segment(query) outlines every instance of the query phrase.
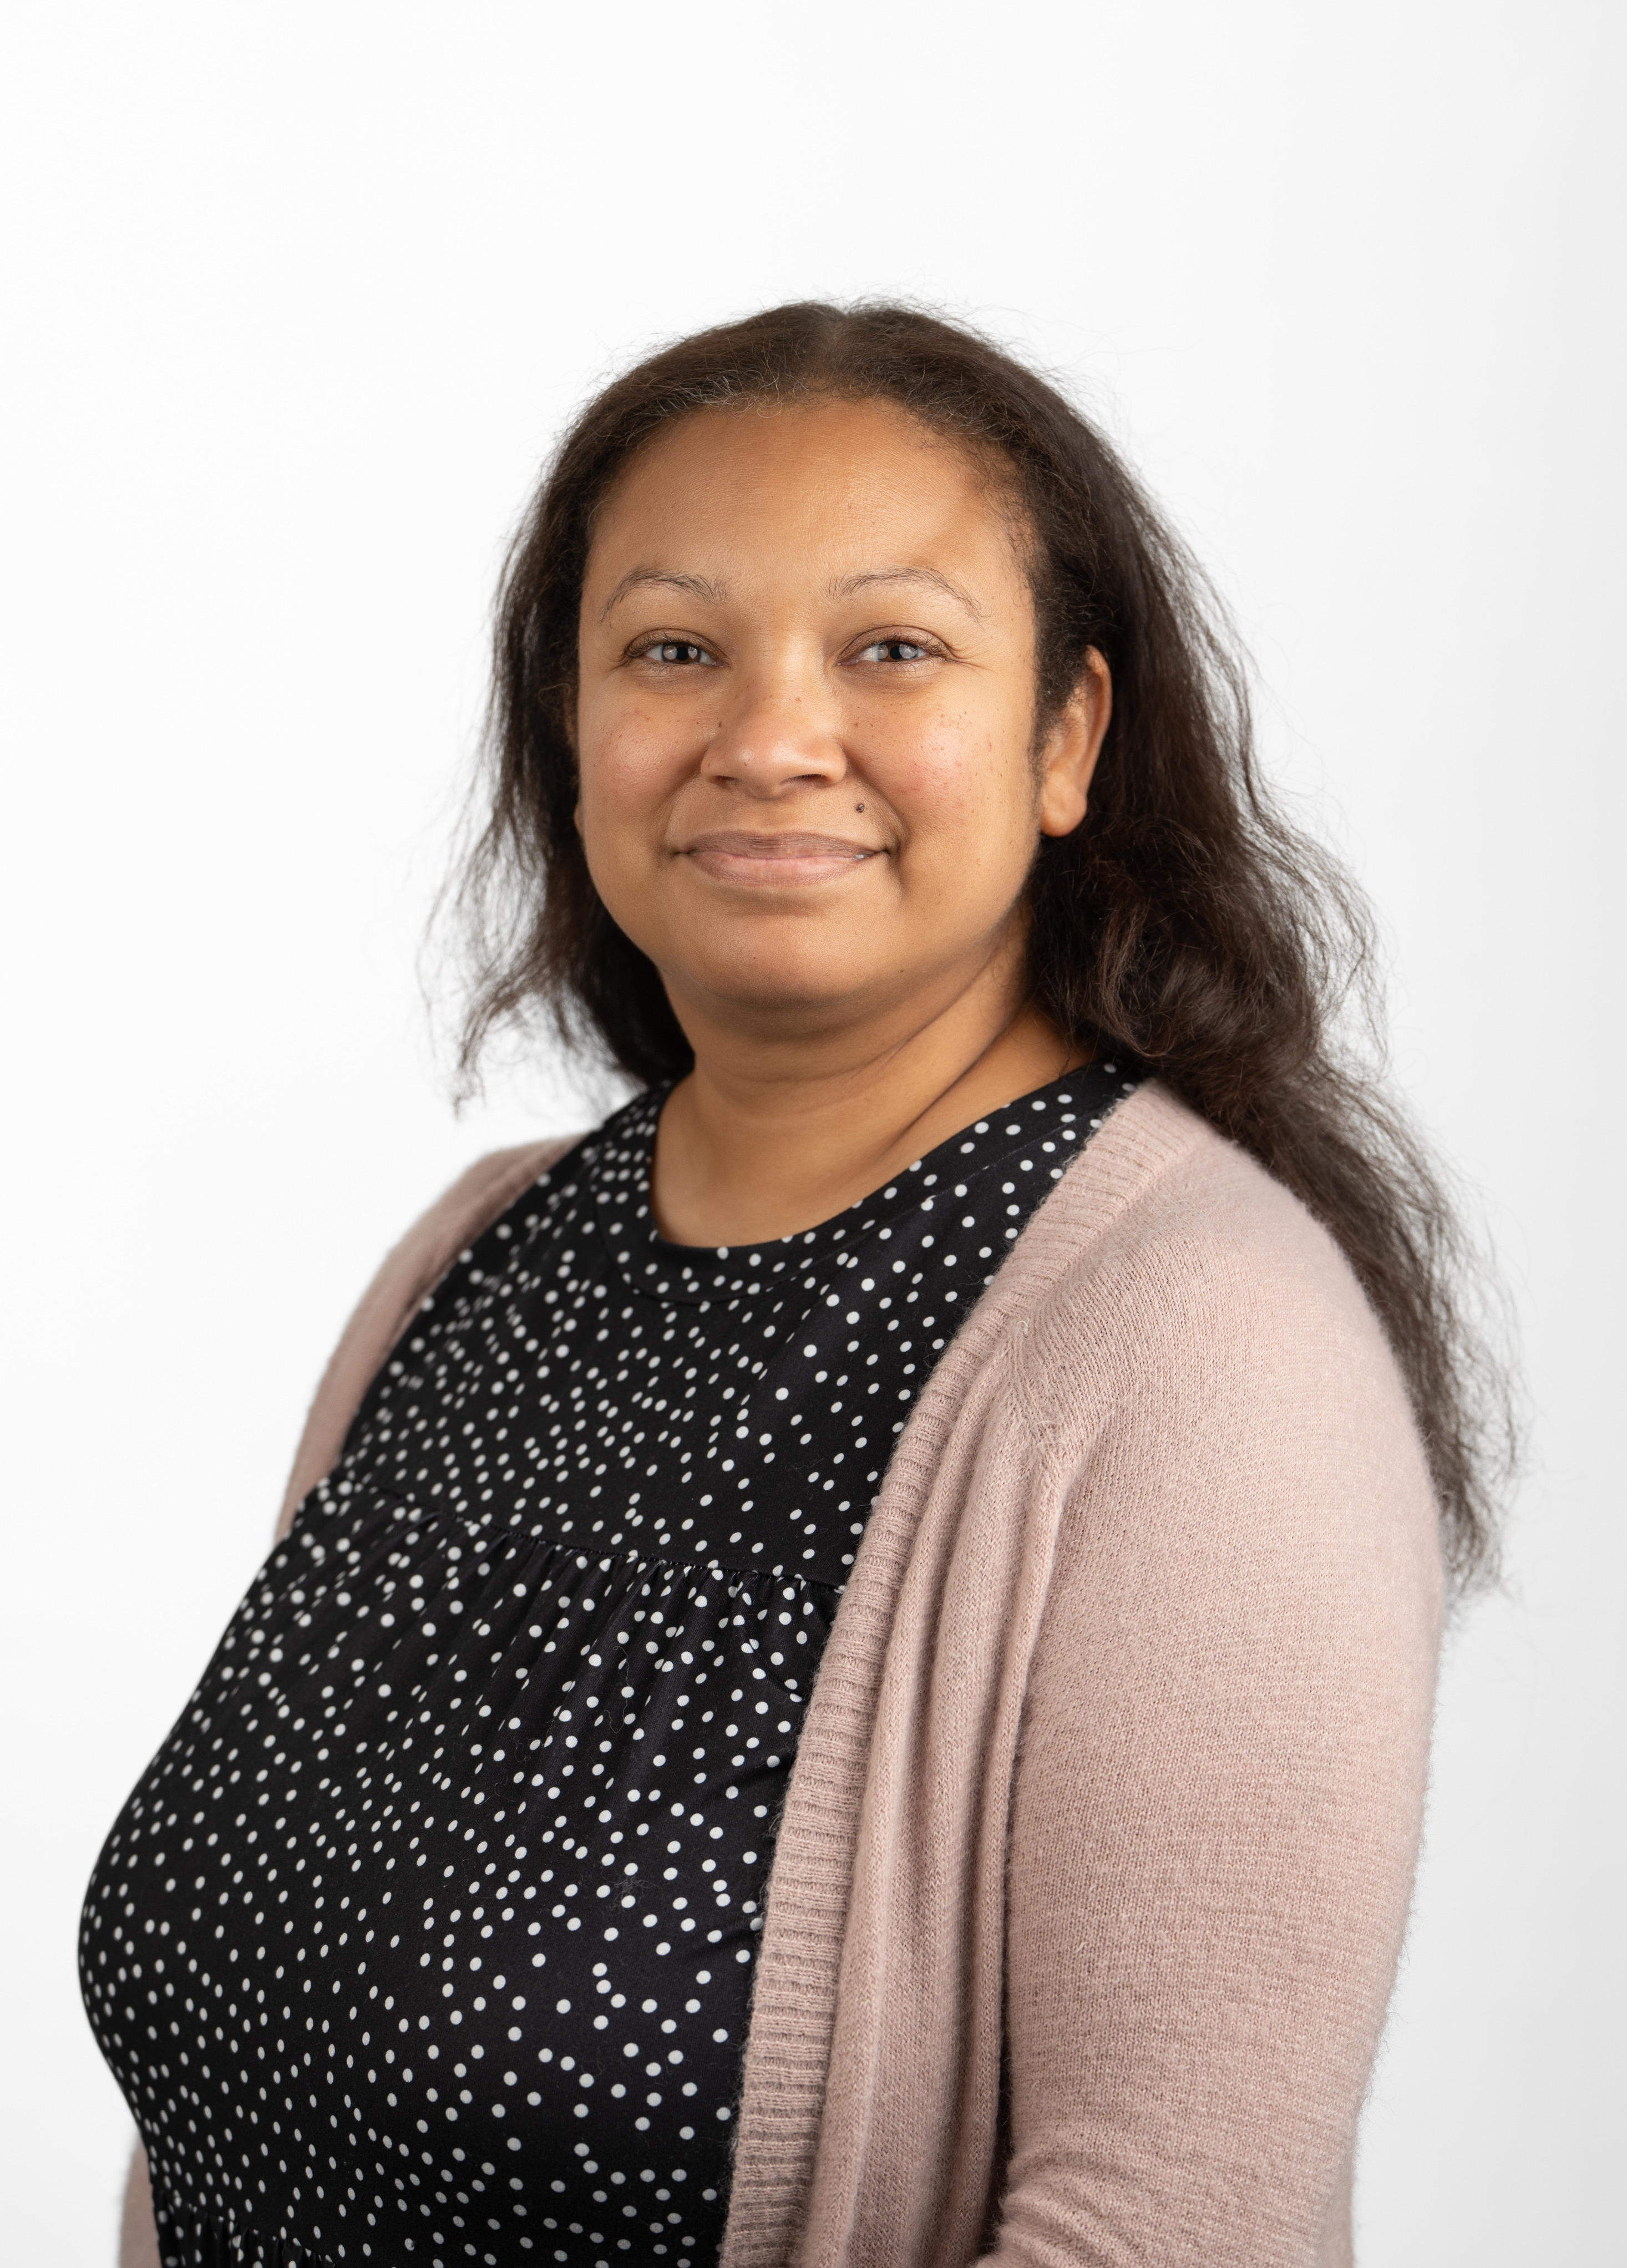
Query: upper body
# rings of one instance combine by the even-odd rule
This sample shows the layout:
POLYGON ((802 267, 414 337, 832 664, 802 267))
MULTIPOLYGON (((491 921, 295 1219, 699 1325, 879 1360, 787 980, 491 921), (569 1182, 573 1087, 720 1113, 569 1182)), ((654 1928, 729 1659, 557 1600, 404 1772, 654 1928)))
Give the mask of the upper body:
MULTIPOLYGON (((451 1347, 481 1345, 490 1317, 525 1314, 540 1406, 561 1407, 580 1348, 546 1325, 550 1292, 613 1315, 546 1233, 549 1195, 617 1187, 622 1152, 528 1151, 486 1161, 392 1256, 319 1395, 290 1493, 299 1516, 110 1845, 87 1920, 86 1960, 99 2029, 143 2117, 178 2249, 217 2220, 252 2237, 256 2210, 319 2257, 357 2258, 357 2230, 418 2201, 378 2154, 426 2129, 423 2244, 457 2242, 458 2183, 501 2142, 497 2258, 540 2228, 571 2261, 615 2244, 646 2161, 670 2184, 672 2249, 724 2239, 725 2260, 969 2261, 987 2228, 997 2259, 1339 2261, 1349 2246, 1345 2161, 1403 1926, 1424 1783, 1439 1587, 1432 1498, 1395 1368, 1348 1270, 1294 1203, 1154 1087, 1123 1101, 1044 1197, 916 1397, 854 1554, 845 1518, 811 1580, 784 1559, 807 1547, 772 1504, 733 1535, 631 1534, 664 1519, 644 1442, 572 1498, 539 1433, 534 1483, 439 1506, 431 1432, 409 1423, 451 1347), (620 1656, 610 1686, 593 1674, 612 1624, 634 1638, 653 1605, 695 1694, 690 1739, 793 1615, 816 1616, 813 1692, 782 1668, 755 1690, 799 1717, 792 1756, 719 1752, 713 1777, 684 1767, 672 1865, 633 1838, 666 1800, 684 1723, 620 1656), (137 2048, 152 1973, 113 1990, 109 1973, 158 1932, 191 1962, 198 1905, 206 1911, 200 2055, 208 2056, 211 1975, 251 1974, 260 2007, 226 2005, 244 2044, 216 2080, 235 2170, 187 2174, 191 2114, 166 2115, 164 2076, 187 2071, 189 1995, 161 2054, 137 2048), (279 1962, 291 1917, 322 1963, 325 2073, 301 2072, 298 1965, 279 1962), (502 1915, 462 1874, 484 1769, 491 1845, 517 1881, 502 1915), (177 1799, 208 1803, 236 1756, 258 1763, 247 1815, 214 1808, 178 1863, 177 1799), (620 2058, 664 2021, 686 2061, 664 2099, 620 2058), (542 1904, 609 1860, 623 1897, 586 1915, 542 1904), (584 1812, 564 1751, 585 1722, 608 1734, 584 1812), (335 2132, 360 2154, 345 2194, 319 2187, 335 2132), (361 1926, 401 1921, 397 1957, 361 1926), (732 2179, 717 2117, 740 2124, 732 2179), (379 1842, 353 1839, 375 1796, 379 1842), (383 2059, 398 2025, 417 2052, 383 2059), (253 1911, 225 1886, 260 1882, 253 1911)), ((755 1281, 754 1431, 825 1318, 797 1239, 794 1342, 771 1359, 779 1284, 755 1281)), ((478 1423, 487 1369, 463 1368, 453 1406, 475 1412, 477 1467, 505 1436, 478 1423)), ((886 1251, 922 1255, 917 1180, 886 1251)), ((714 1455, 679 1506, 730 1488, 714 1455)))
POLYGON ((480 1011, 571 1000, 650 1092, 579 1145, 483 1160, 389 1257, 330 1366, 299 1453, 278 1548, 106 1852, 86 1919, 86 1989, 151 2146, 168 2259, 202 2259, 225 2228, 247 2258, 456 2257, 665 2258, 847 2264, 1344 2260, 1354 2125, 1401 1940, 1421 1813, 1443 1554, 1474 1508, 1417 1217, 1431 1193, 1367 1141, 1353 1089, 1320 1070, 1305 946, 1253 839, 1156 551, 1101 444, 1039 482, 1012 434, 1056 440, 1026 379, 970 438, 966 404, 998 359, 928 323, 883 383, 876 329, 843 382, 786 388, 787 335, 831 362, 822 311, 794 310, 768 338, 696 341, 595 404, 561 457, 513 567, 499 648, 507 738, 488 861, 541 859, 548 887, 480 1011), (1096 480, 1089 542, 1051 523, 1063 477, 1096 480), (199 1840, 256 1757, 254 1800, 199 1840))

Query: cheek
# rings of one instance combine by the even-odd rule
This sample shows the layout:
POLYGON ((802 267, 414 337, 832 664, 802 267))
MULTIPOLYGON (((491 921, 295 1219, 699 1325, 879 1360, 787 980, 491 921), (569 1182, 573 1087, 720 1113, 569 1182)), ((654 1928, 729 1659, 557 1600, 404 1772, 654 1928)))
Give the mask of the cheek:
POLYGON ((682 777, 682 748, 658 714, 620 703, 589 711, 579 719, 579 771, 581 802, 585 824, 600 814, 625 820, 659 808, 682 777))
POLYGON ((905 825, 913 847, 953 856, 970 851, 982 862, 1007 841, 1025 842, 1034 830, 1031 770, 995 720, 973 713, 942 717, 887 757, 882 784, 905 825))

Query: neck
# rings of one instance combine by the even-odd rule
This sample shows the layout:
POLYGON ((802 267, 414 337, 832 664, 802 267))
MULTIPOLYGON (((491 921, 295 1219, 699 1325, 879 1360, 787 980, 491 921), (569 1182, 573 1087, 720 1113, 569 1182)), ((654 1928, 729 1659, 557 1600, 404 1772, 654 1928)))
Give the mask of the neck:
POLYGON ((743 1245, 767 1241, 816 1226, 871 1193, 952 1134, 1086 1059, 1023 995, 1020 958, 1003 954, 944 999, 880 1012, 831 1029, 773 1035, 733 1031, 701 1013, 682 1016, 697 1059, 664 1107, 657 1135, 652 1196, 657 1224, 670 1241, 695 1245, 743 1245))

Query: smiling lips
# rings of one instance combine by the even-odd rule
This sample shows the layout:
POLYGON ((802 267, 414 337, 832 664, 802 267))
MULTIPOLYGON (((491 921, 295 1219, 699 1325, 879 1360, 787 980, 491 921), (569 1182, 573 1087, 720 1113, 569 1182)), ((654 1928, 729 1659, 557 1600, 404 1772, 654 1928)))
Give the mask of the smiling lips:
POLYGON ((722 830, 698 836, 682 851, 703 873, 718 880, 750 887, 784 887, 820 882, 849 873, 880 853, 877 846, 832 836, 792 832, 776 834, 722 830))

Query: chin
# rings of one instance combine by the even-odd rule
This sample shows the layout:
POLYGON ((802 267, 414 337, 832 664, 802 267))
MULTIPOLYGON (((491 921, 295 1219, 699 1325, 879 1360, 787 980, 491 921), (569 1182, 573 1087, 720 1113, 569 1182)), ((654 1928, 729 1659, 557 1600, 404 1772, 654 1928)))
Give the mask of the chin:
POLYGON ((782 957, 745 954, 692 972, 676 989, 704 996, 711 1011, 740 1016, 769 1029, 785 1022, 813 1031, 826 1019, 847 1019, 874 985, 878 976, 877 962, 869 956, 856 963, 850 951, 840 955, 792 954, 782 957))

